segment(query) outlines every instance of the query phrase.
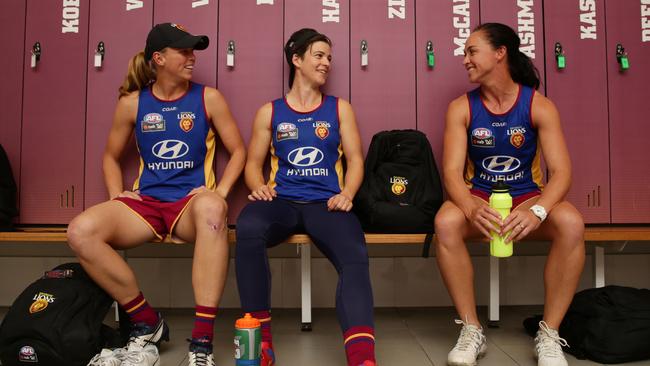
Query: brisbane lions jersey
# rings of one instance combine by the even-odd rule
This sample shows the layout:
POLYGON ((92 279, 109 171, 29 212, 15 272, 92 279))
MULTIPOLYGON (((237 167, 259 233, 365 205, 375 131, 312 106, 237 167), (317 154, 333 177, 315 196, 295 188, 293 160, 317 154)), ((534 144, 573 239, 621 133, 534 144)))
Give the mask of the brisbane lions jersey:
POLYGON ((539 146, 537 142, 537 132, 532 126, 531 110, 532 100, 535 92, 532 88, 520 85, 517 100, 511 109, 503 114, 494 114, 487 109, 480 96, 480 87, 468 93, 470 109, 470 122, 468 130, 468 152, 464 175, 465 181, 469 188, 477 189, 489 192, 494 184, 499 180, 504 181, 511 187, 510 191, 511 195, 516 196, 543 188, 539 146))
POLYGON ((187 195, 192 189, 204 185, 209 189, 214 189, 216 184, 213 163, 215 147, 215 135, 207 116, 204 103, 204 85, 190 83, 189 90, 178 99, 168 101, 159 99, 152 93, 151 86, 140 91, 135 131, 137 145, 140 155, 140 163, 139 174, 133 186, 134 191, 138 190, 141 194, 153 197, 161 201, 170 202, 175 201, 187 195))
POLYGON ((307 202, 326 201, 331 197, 341 192, 344 183, 342 161, 343 151, 339 131, 338 98, 331 96, 324 96, 320 106, 309 112, 297 112, 290 107, 284 98, 273 101, 273 108, 271 124, 272 139, 270 151, 271 155, 271 161, 270 186, 276 190, 278 197, 292 201, 307 202))

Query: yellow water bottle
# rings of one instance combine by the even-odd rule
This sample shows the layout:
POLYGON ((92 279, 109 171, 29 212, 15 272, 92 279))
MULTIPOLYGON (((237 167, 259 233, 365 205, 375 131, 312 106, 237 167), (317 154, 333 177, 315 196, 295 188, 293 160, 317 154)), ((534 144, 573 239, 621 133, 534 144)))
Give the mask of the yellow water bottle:
MULTIPOLYGON (((501 216, 503 221, 510 213, 512 205, 512 198, 508 191, 510 187, 500 180, 492 188, 492 192, 489 198, 489 206, 497 211, 501 216)), ((504 238, 508 233, 503 236, 499 235, 499 233, 491 231, 490 250, 490 254, 495 257, 508 257, 513 255, 513 245, 512 241, 505 242, 504 238)))

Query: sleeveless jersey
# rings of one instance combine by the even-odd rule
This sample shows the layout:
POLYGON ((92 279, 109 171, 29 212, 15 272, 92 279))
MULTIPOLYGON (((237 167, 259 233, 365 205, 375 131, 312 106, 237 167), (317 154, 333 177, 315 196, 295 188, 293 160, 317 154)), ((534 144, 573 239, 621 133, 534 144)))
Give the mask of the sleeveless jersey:
POLYGON ((532 128, 531 107, 535 89, 520 85, 519 94, 515 103, 509 111, 503 114, 494 114, 487 109, 480 96, 480 87, 467 94, 470 107, 470 124, 468 130, 468 152, 464 175, 465 181, 469 188, 477 189, 489 192, 494 183, 501 179, 510 186, 510 194, 516 196, 533 191, 538 191, 543 188, 540 164, 540 152, 537 140, 537 130, 532 128))
POLYGON ((324 96, 321 105, 312 111, 303 113, 293 110, 283 97, 272 102, 273 108, 271 123, 272 140, 270 149, 271 161, 270 186, 274 188, 280 198, 295 201, 306 202, 325 201, 334 195, 340 193, 344 185, 343 176, 342 157, 343 153, 339 131, 338 98, 331 96, 324 96))
POLYGON ((140 165, 139 174, 134 183, 133 190, 165 202, 175 201, 187 195, 192 189, 204 185, 209 189, 214 189, 216 184, 213 163, 215 147, 215 134, 207 118, 204 102, 204 85, 190 83, 189 90, 178 99, 169 101, 162 100, 153 95, 151 86, 140 91, 135 131, 137 145, 140 155, 140 165))

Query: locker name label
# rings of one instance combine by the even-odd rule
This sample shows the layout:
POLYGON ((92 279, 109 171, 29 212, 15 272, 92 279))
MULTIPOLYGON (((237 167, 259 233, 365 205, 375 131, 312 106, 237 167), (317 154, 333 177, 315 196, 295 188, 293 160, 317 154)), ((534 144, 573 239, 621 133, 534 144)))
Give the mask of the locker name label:
POLYGON ((453 11, 453 27, 458 31, 458 36, 454 38, 453 42, 456 47, 454 50, 454 56, 464 56, 464 50, 466 42, 471 32, 470 25, 470 0, 454 0, 453 11))
POLYGON ((392 19, 396 18, 401 19, 406 19, 406 0, 388 0, 388 19, 392 19))
POLYGON ((596 0, 581 0, 579 5, 580 11, 580 39, 590 39, 597 40, 596 15, 596 0))
POLYGON ((518 12, 518 34, 521 40, 520 51, 528 56, 532 59, 535 59, 535 40, 534 17, 534 13, 532 9, 534 5, 534 0, 517 0, 517 4, 520 10, 518 12))
POLYGON ((340 19, 340 8, 339 10, 340 5, 338 0, 322 0, 322 22, 325 23, 330 22, 334 22, 339 23, 340 19))
POLYGON ((63 0, 62 18, 62 33, 79 33, 79 20, 80 12, 79 8, 80 4, 80 0, 63 0))
POLYGON ((650 42, 650 0, 641 0, 641 15, 642 37, 642 42, 650 42))

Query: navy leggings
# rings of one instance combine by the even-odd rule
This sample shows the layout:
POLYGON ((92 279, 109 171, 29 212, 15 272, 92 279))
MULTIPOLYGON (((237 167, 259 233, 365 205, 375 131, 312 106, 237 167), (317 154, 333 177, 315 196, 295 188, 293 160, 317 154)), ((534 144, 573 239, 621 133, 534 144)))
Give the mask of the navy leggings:
POLYGON ((327 210, 326 202, 308 203, 297 203, 276 198, 272 201, 256 201, 248 204, 240 214, 237 221, 236 272, 239 292, 243 311, 248 312, 270 310, 271 280, 267 254, 267 249, 281 243, 292 234, 303 232, 308 234, 314 243, 336 268, 339 277, 336 295, 336 306, 338 319, 343 332, 354 326, 365 326, 374 327, 373 316, 373 300, 369 274, 369 263, 363 231, 357 218, 353 213, 327 210))

